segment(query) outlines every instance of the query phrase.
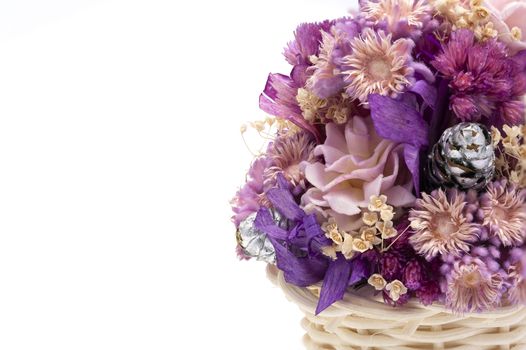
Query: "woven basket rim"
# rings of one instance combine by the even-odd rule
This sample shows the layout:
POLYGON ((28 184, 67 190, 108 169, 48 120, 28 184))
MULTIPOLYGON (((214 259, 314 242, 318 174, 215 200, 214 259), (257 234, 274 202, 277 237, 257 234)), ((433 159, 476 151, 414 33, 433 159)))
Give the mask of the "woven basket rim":
MULTIPOLYGON (((491 311, 476 313, 468 313, 458 314, 446 308, 443 304, 437 303, 427 306, 422 304, 416 299, 411 300, 402 307, 394 307, 386 304, 379 295, 376 296, 366 288, 359 291, 347 292, 342 300, 337 302, 322 312, 322 315, 328 317, 344 317, 351 313, 358 316, 370 317, 372 312, 380 319, 390 320, 394 318, 398 318, 421 319, 433 314, 441 313, 445 316, 449 316, 453 320, 469 318, 482 319, 506 317, 525 307, 521 306, 501 306, 491 311)), ((319 291, 321 283, 308 288, 297 287, 286 282, 284 276, 283 272, 274 265, 268 263, 267 268, 267 276, 272 282, 283 290, 289 300, 294 302, 306 313, 314 314, 318 300, 317 290, 319 291)))

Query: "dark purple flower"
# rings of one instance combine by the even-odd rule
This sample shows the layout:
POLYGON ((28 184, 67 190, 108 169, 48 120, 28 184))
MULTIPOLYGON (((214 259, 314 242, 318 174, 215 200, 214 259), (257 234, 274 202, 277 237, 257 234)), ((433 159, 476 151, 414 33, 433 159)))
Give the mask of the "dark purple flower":
POLYGON ((436 57, 432 64, 442 75, 450 81, 449 85, 452 91, 450 102, 451 108, 458 118, 464 121, 484 121, 490 124, 500 126, 504 124, 514 125, 523 122, 524 108, 521 96, 526 93, 526 82, 525 57, 521 52, 515 57, 509 57, 509 52, 505 45, 495 40, 489 40, 485 42, 478 42, 472 31, 463 29, 452 33, 449 42, 442 47, 443 52, 436 57))
POLYGON ((380 261, 380 272, 383 277, 388 281, 393 280, 400 278, 402 270, 402 266, 400 256, 395 253, 391 252, 386 252, 381 256, 380 261))
POLYGON ((423 283, 421 287, 416 291, 416 297, 419 298, 422 303, 426 306, 430 305, 434 302, 438 300, 441 294, 439 283, 435 281, 428 281, 423 283))
POLYGON ((404 276, 403 281, 406 287, 412 290, 418 290, 421 286, 423 279, 423 273, 421 264, 416 260, 411 260, 406 266, 404 270, 404 276))

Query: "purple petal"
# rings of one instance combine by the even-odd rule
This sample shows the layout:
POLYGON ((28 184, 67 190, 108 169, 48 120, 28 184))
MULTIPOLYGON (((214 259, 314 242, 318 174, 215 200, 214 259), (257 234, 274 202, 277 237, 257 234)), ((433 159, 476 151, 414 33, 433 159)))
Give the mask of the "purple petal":
POLYGON ((281 214, 290 220, 297 221, 303 218, 305 215, 304 211, 300 208, 293 197, 289 191, 277 188, 272 188, 266 192, 266 196, 273 205, 279 212, 281 214))
POLYGON ((437 97, 437 89, 432 85, 422 80, 418 80, 411 88, 410 91, 416 94, 421 97, 425 104, 430 107, 434 110, 436 109, 437 97))
POLYGON ((351 265, 341 254, 337 259, 331 262, 325 275, 324 281, 321 289, 319 302, 316 309, 316 315, 320 314, 323 311, 335 302, 342 299, 347 288, 351 272, 351 265))
POLYGON ((417 196, 419 196, 420 192, 420 148, 407 144, 404 149, 404 159, 407 167, 412 174, 414 186, 417 196))
POLYGON ((428 145, 428 138, 429 128, 427 124, 420 113, 410 106, 402 102, 393 99, 389 97, 383 96, 377 94, 369 95, 369 103, 371 111, 371 115, 378 135, 384 138, 401 143, 410 143, 418 147, 428 145))
POLYGON ((280 227, 276 225, 276 223, 273 217, 268 208, 261 208, 258 212, 254 224, 255 228, 260 231, 268 235, 268 236, 276 239, 285 240, 288 238, 288 232, 280 227))
POLYGON ((354 260, 353 261, 352 266, 352 270, 348 285, 351 286, 369 277, 370 272, 369 269, 370 263, 364 259, 359 258, 354 260))
POLYGON ((277 267, 284 272, 285 280, 289 283, 301 287, 308 287, 322 280, 328 266, 328 262, 326 258, 320 256, 316 257, 297 257, 280 242, 279 242, 270 237, 270 239, 276 250, 276 257, 277 267))

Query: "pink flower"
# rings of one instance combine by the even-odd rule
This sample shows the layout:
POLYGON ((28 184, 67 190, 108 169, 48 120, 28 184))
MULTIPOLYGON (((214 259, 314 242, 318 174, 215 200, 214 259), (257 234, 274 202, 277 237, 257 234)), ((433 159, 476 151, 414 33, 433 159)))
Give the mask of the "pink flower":
POLYGON ((308 211, 317 211, 326 216, 334 217, 339 227, 346 231, 356 229, 363 224, 361 218, 362 208, 368 207, 371 196, 383 194, 387 196, 387 203, 393 206, 399 207, 411 205, 416 200, 412 192, 412 179, 403 159, 403 145, 380 138, 376 133, 371 119, 354 116, 346 125, 339 125, 332 123, 327 124, 326 129, 327 137, 325 143, 316 147, 314 151, 316 156, 323 156, 324 162, 320 161, 306 164, 305 169, 305 177, 313 186, 302 198, 303 207, 308 211))
POLYGON ((487 0, 486 6, 490 9, 491 15, 491 21, 498 32, 499 39, 507 45, 512 53, 514 53, 526 49, 526 0, 487 0))

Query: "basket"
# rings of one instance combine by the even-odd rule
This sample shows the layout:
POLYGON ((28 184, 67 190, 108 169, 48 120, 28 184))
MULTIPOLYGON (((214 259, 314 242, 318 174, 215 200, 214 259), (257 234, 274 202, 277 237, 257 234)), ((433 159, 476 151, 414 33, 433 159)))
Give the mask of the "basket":
POLYGON ((301 288, 286 283, 282 272, 272 265, 268 265, 267 272, 269 279, 283 290, 287 298, 298 305, 305 315, 302 325, 306 332, 304 343, 308 350, 439 350, 445 349, 458 350, 526 350, 526 307, 504 307, 492 312, 457 315, 453 314, 440 305, 424 306, 416 302, 410 302, 402 308, 394 308, 385 304, 382 300, 364 291, 346 295, 343 300, 334 304, 317 317, 313 315, 318 301, 319 287, 301 288))

